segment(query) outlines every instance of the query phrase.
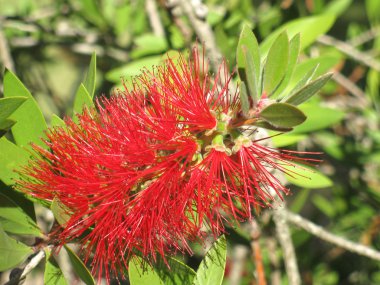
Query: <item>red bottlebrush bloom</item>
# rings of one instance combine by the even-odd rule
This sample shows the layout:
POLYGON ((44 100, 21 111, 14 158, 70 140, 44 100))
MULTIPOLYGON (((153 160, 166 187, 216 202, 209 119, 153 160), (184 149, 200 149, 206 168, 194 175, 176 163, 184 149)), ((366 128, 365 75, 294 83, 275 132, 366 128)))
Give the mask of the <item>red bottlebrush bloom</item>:
POLYGON ((17 187, 32 196, 49 201, 57 198, 68 211, 70 218, 60 231, 53 232, 54 237, 62 244, 71 241, 80 241, 87 259, 91 258, 94 270, 101 276, 104 272, 108 281, 111 273, 120 274, 119 268, 126 267, 130 257, 138 253, 151 261, 178 251, 191 251, 187 243, 198 238, 203 224, 207 224, 216 236, 224 231, 224 220, 232 219, 243 220, 251 217, 253 207, 267 206, 273 198, 272 189, 280 196, 288 191, 270 171, 270 169, 286 171, 283 165, 292 165, 291 161, 297 159, 289 152, 283 152, 263 146, 245 135, 242 127, 239 94, 228 91, 229 79, 224 64, 215 77, 209 75, 204 57, 195 48, 189 61, 180 58, 177 66, 170 58, 153 72, 146 72, 137 79, 133 90, 120 90, 109 99, 102 99, 97 102, 98 111, 85 109, 77 124, 67 118, 65 127, 57 127, 47 131, 46 150, 34 145, 35 157, 23 171, 23 178, 17 187))

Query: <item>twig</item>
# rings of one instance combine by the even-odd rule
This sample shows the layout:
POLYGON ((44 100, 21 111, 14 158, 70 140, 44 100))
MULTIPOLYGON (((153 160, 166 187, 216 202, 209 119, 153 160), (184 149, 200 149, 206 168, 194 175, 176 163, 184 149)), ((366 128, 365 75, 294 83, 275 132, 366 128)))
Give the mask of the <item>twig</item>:
POLYGON ((276 225, 276 231, 279 242, 283 251, 285 265, 289 284, 296 285, 301 285, 301 278, 299 272, 294 246, 291 237, 289 227, 287 223, 286 216, 287 210, 286 212, 285 206, 276 208, 273 212, 273 218, 276 225))
POLYGON ((164 37, 165 35, 164 29, 161 22, 159 14, 157 9, 156 2, 155 0, 146 0, 145 2, 145 6, 146 12, 147 12, 151 27, 155 36, 164 37))
POLYGON ((246 258, 248 253, 248 249, 246 246, 240 245, 236 245, 233 249, 232 260, 231 271, 229 277, 229 279, 230 285, 237 285, 241 284, 241 279, 242 275, 246 262, 246 258))
POLYGON ((0 61, 2 61, 5 67, 14 72, 15 72, 15 66, 12 58, 7 40, 3 32, 2 24, 0 21, 0 61))
POLYGON ((339 84, 342 88, 346 90, 356 97, 360 103, 362 109, 368 105, 364 91, 359 88, 356 84, 339 72, 334 72, 332 79, 339 84))
POLYGON ((357 243, 350 241, 346 239, 333 234, 327 231, 320 226, 317 225, 304 218, 299 215, 285 210, 284 213, 287 220, 297 226, 316 236, 321 239, 345 249, 349 251, 375 260, 380 261, 380 252, 373 249, 367 246, 357 243))
POLYGON ((257 220, 252 219, 250 222, 251 247, 252 251, 252 258, 256 268, 257 282, 258 285, 266 285, 265 272, 262 257, 260 245, 259 241, 261 234, 260 228, 256 221, 257 220))
POLYGON ((373 27, 367 31, 351 39, 349 42, 352 46, 359 46, 380 36, 380 26, 376 26, 374 27, 373 27))
POLYGON ((23 279, 27 277, 25 276, 30 273, 45 257, 45 255, 46 255, 44 250, 40 250, 34 255, 22 270, 20 270, 15 274, 10 276, 10 278, 8 282, 3 285, 14 285, 21 284, 23 279))
POLYGON ((266 237, 265 241, 267 249, 269 259, 272 267, 270 281, 271 279, 271 285, 281 285, 281 274, 280 269, 279 271, 280 265, 279 258, 277 254, 277 242, 275 238, 270 237, 266 237))
POLYGON ((190 1, 186 0, 178 0, 178 4, 179 4, 183 12, 187 17, 189 21, 194 29, 197 36, 204 44, 206 48, 206 51, 210 59, 212 67, 214 71, 218 71, 218 67, 222 59, 221 53, 216 45, 215 37, 210 26, 206 22, 199 19, 195 15, 193 6, 192 6, 190 1))
POLYGON ((345 42, 336 39, 330 36, 325 35, 321 35, 316 41, 322 44, 332 46, 339 50, 340 51, 358 62, 363 64, 375 70, 380 71, 380 62, 366 53, 360 51, 351 45, 345 42))

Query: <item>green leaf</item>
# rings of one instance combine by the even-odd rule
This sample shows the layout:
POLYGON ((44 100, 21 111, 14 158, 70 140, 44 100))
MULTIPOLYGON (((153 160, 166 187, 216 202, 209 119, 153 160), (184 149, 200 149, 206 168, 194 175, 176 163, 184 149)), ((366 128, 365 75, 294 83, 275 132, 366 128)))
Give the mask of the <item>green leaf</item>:
POLYGON ((281 93, 287 86, 290 81, 291 77, 292 77, 293 71, 297 62, 300 48, 300 36, 301 35, 297 34, 290 40, 289 47, 289 60, 288 65, 284 79, 282 81, 274 94, 275 97, 278 97, 275 95, 281 94, 281 93))
POLYGON ((331 201, 332 200, 327 199, 324 197, 320 195, 314 195, 312 199, 313 204, 324 214, 328 217, 331 218, 333 218, 336 214, 336 209, 331 201))
POLYGON ((28 98, 26 97, 12 97, 8 98, 0 98, 0 121, 2 121, 6 119, 24 103, 28 98))
POLYGON ((0 257, 1 255, 0 262, 0 272, 13 268, 25 260, 29 255, 33 254, 33 250, 29 247, 22 243, 16 240, 9 237, 5 232, 0 223, 0 257))
POLYGON ((83 109, 84 106, 91 107, 95 106, 94 105, 93 101, 86 88, 83 84, 81 84, 78 89, 75 97, 74 104, 74 117, 76 113, 82 113, 83 109))
POLYGON ((0 191, 2 195, 4 195, 11 200, 17 204, 23 211, 26 214, 35 222, 36 222, 36 218, 35 213, 34 206, 33 202, 26 197, 25 197, 23 193, 17 191, 10 186, 5 185, 3 182, 0 182, 0 191))
POLYGON ((130 260, 128 268, 129 278, 130 284, 133 285, 165 285, 158 275, 151 266, 145 263, 144 262, 140 257, 135 257, 130 260))
POLYGON ((93 277, 86 266, 74 252, 73 250, 66 245, 63 246, 66 250, 69 256, 70 261, 76 273, 85 284, 90 285, 94 285, 95 281, 93 277))
POLYGON ((29 215, 24 212, 22 208, 18 206, 15 202, 8 197, 0 193, 0 223, 5 231, 9 233, 24 235, 31 235, 35 236, 40 237, 42 236, 41 232, 37 225, 29 215))
MULTIPOLYGON (((236 57, 238 69, 245 69, 246 65, 246 55, 243 51, 242 47, 245 46, 246 48, 246 53, 250 54, 253 60, 254 71, 255 77, 255 82, 258 83, 260 75, 260 56, 258 43, 256 38, 254 34, 250 28, 245 24, 240 35, 237 48, 236 57)), ((258 84, 255 85, 258 86, 258 84)))
POLYGON ((88 71, 85 79, 83 83, 91 98, 91 100, 94 96, 96 84, 96 53, 94 52, 91 57, 91 59, 88 71))
POLYGON ((162 259, 154 269, 160 277, 160 278, 164 283, 166 285, 192 285, 193 281, 196 274, 194 270, 185 264, 180 261, 173 258, 168 258, 167 261, 170 267, 170 270, 162 259))
POLYGON ((129 278, 131 285, 136 284, 149 284, 182 285, 191 285, 195 276, 195 271, 183 263, 173 258, 168 258, 167 261, 170 267, 170 270, 162 259, 158 261, 154 268, 149 265, 143 261, 140 257, 134 257, 129 264, 129 278))
POLYGON ((259 120, 253 123, 254 126, 262 128, 269 130, 281 132, 289 132, 293 130, 293 128, 285 127, 276 126, 266 121, 262 120, 259 120))
POLYGON ((16 122, 14 120, 6 119, 2 121, 0 121, 0 138, 5 135, 7 131, 11 129, 16 122))
POLYGON ((159 64, 161 60, 161 56, 151 56, 149 57, 143 58, 138 60, 134 60, 134 61, 120 67, 113 69, 109 72, 106 75, 106 79, 113 82, 117 82, 117 83, 121 82, 121 78, 129 79, 132 77, 140 74, 142 69, 146 67, 149 71, 154 66, 159 64))
POLYGON ((286 94, 290 94, 290 92, 294 92, 295 86, 298 86, 298 88, 302 87, 307 83, 301 83, 300 81, 304 80, 311 71, 315 68, 315 71, 309 79, 309 81, 330 71, 334 66, 338 64, 342 59, 340 55, 324 55, 316 58, 312 58, 305 60, 297 65, 294 70, 293 75, 284 93, 286 94))
POLYGON ((289 104, 283 103, 273 103, 261 111, 259 116, 271 124, 279 127, 290 128, 298 125, 302 123, 306 120, 306 116, 302 111, 295 107, 289 104))
POLYGON ((194 285, 220 285, 223 280, 226 263, 227 245, 226 240, 223 234, 213 245, 204 258, 201 263, 196 273, 194 281, 194 285))
POLYGON ((306 85, 310 82, 319 66, 320 65, 316 65, 304 75, 304 76, 286 96, 282 98, 282 101, 286 102, 286 99, 292 96, 296 93, 306 85))
POLYGON ((44 284, 47 285, 64 285, 68 284, 58 264, 55 259, 51 254, 47 259, 46 262, 44 276, 44 284))
POLYGON ((53 127, 57 126, 61 126, 61 127, 65 126, 65 124, 64 120, 63 120, 58 116, 55 114, 53 114, 51 118, 51 126, 53 127))
POLYGON ((240 82, 239 90, 241 106, 242 110, 244 115, 247 115, 249 111, 250 107, 247 91, 247 90, 246 86, 244 82, 240 82))
MULTIPOLYGON (((255 67, 253 58, 246 48, 244 45, 241 47, 245 56, 244 61, 245 59, 245 63, 244 74, 240 76, 243 81, 246 82, 246 87, 248 87, 249 94, 253 102, 253 105, 256 105, 257 100, 259 92, 257 77, 255 73, 255 67)), ((241 75, 241 70, 239 74, 241 75)))
POLYGON ((132 52, 131 53, 131 58, 140 58, 144 56, 155 54, 159 54, 166 51, 168 47, 165 37, 159 36, 157 36, 153 34, 144 34, 134 39, 134 43, 136 46, 132 52))
POLYGON ((277 38, 274 42, 269 51, 266 60, 263 73, 263 91, 267 96, 271 96, 277 89, 284 78, 288 67, 289 57, 289 42, 288 37, 286 32, 282 32, 277 38))
POLYGON ((59 200, 57 197, 55 197, 52 202, 50 208, 53 213, 54 216, 57 221, 61 226, 65 226, 66 224, 69 220, 71 216, 70 217, 69 211, 59 200))
POLYGON ((299 109, 303 111, 307 116, 306 121, 302 125, 295 127, 291 134, 296 134, 309 132, 319 130, 333 125, 339 122, 344 118, 345 114, 344 112, 336 109, 327 108, 312 104, 307 103, 300 106, 299 109))
POLYGON ((4 97, 8 98, 13 97, 25 97, 29 98, 9 117, 17 122, 12 128, 12 133, 17 145, 24 147, 28 146, 32 142, 36 143, 36 144, 46 148, 46 145, 40 139, 45 136, 44 132, 47 127, 44 117, 35 100, 19 79, 12 72, 7 70, 4 76, 4 97))
POLYGON ((332 73, 328 73, 319 77, 306 85, 294 94, 284 101, 289 104, 296 105, 298 105, 304 102, 310 98, 320 90, 327 82, 332 76, 332 73))
POLYGON ((306 139, 307 137, 306 135, 288 134, 283 134, 275 136, 274 136, 271 138, 273 143, 275 147, 283 147, 295 144, 302 140, 306 139))
POLYGON ((20 176, 14 171, 20 166, 26 164, 29 158, 29 155, 27 151, 9 141, 3 136, 0 140, 0 178, 5 184, 10 185, 14 183, 14 179, 20 176))
POLYGON ((321 35, 327 32, 331 28, 336 18, 332 15, 321 15, 319 16, 314 16, 301 18, 288 22, 277 29, 273 32, 262 42, 260 46, 260 50, 261 56, 265 56, 268 52, 272 44, 275 40, 283 31, 287 31, 288 36, 291 38, 300 32, 301 38, 301 44, 300 49, 301 51, 311 44, 321 35))
POLYGON ((330 187, 334 184, 329 178, 320 172, 307 166, 301 165, 297 167, 286 165, 282 165, 288 172, 285 174, 287 181, 297 186, 310 189, 323 188, 330 187))
POLYGON ((330 14, 335 16, 336 17, 340 16, 340 15, 348 9, 352 3, 352 0, 337 0, 333 1, 330 1, 323 10, 323 14, 330 14))

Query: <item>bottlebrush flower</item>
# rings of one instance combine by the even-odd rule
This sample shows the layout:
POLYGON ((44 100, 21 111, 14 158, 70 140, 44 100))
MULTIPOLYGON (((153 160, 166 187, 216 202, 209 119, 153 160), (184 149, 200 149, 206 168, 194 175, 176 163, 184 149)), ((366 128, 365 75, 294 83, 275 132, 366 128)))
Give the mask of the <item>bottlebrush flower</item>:
POLYGON ((177 65, 170 59, 152 72, 147 71, 135 79, 133 90, 119 90, 109 99, 102 98, 97 101, 97 111, 85 109, 78 117, 78 124, 66 118, 66 127, 54 127, 48 131, 46 140, 47 150, 34 145, 35 154, 29 165, 22 170, 23 177, 18 183, 18 189, 39 199, 50 201, 57 199, 67 210, 70 218, 60 231, 52 232, 60 244, 71 241, 80 241, 87 260, 92 259, 93 270, 100 276, 104 273, 109 282, 111 272, 117 275, 122 273, 132 255, 139 254, 152 263, 160 256, 164 257, 178 251, 191 252, 188 243, 202 236, 201 227, 205 224, 218 236, 224 229, 224 222, 233 219, 241 221, 252 217, 252 208, 269 206, 273 198, 272 188, 279 197, 288 191, 270 171, 275 169, 286 173, 285 165, 293 165, 292 160, 299 160, 290 152, 285 152, 263 146, 243 129, 244 123, 252 120, 243 120, 238 92, 231 93, 228 87, 231 79, 224 64, 215 76, 210 76, 204 56, 199 54, 197 49, 193 49, 191 59, 187 61, 181 57, 177 65))

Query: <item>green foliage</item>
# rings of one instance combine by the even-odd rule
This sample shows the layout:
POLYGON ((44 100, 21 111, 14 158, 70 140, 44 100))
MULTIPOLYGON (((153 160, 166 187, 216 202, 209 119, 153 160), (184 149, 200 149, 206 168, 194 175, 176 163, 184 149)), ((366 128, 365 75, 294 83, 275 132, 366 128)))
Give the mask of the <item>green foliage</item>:
POLYGON ((10 118, 19 123, 12 126, 12 134, 18 146, 27 147, 32 142, 43 147, 44 145, 41 140, 44 135, 44 131, 47 127, 45 120, 36 102, 31 94, 17 77, 10 71, 6 71, 4 77, 4 94, 5 98, 15 98, 24 97, 28 98, 16 111, 12 112, 10 118))
POLYGON ((4 271, 13 268, 25 260, 28 256, 33 253, 33 249, 20 242, 16 240, 9 237, 3 229, 2 225, 0 223, 0 257, 1 255, 0 264, 0 271, 4 271))
POLYGON ((23 235, 33 235, 39 237, 41 236, 41 232, 37 225, 31 217, 25 213, 23 209, 14 201, 0 192, 0 223, 5 231, 9 233, 23 235))
POLYGON ((53 255, 50 254, 50 252, 46 254, 46 262, 44 276, 44 284, 47 285, 66 285, 68 284, 60 268, 53 255))
POLYGON ((69 259, 73 267, 75 272, 82 281, 87 285, 93 285, 95 284, 95 280, 86 266, 71 248, 66 245, 64 245, 64 247, 69 256, 69 259))
POLYGON ((167 258, 167 265, 162 259, 153 267, 148 264, 141 258, 137 256, 130 260, 128 270, 128 274, 131 285, 143 285, 158 284, 167 285, 189 285, 193 284, 193 280, 195 276, 195 271, 183 263, 173 258, 167 258), (168 265, 170 268, 169 270, 168 265))
POLYGON ((218 285, 222 284, 226 264, 227 246, 226 240, 223 234, 217 241, 216 241, 207 253, 205 257, 200 264, 195 277, 194 281, 194 285, 218 285))

